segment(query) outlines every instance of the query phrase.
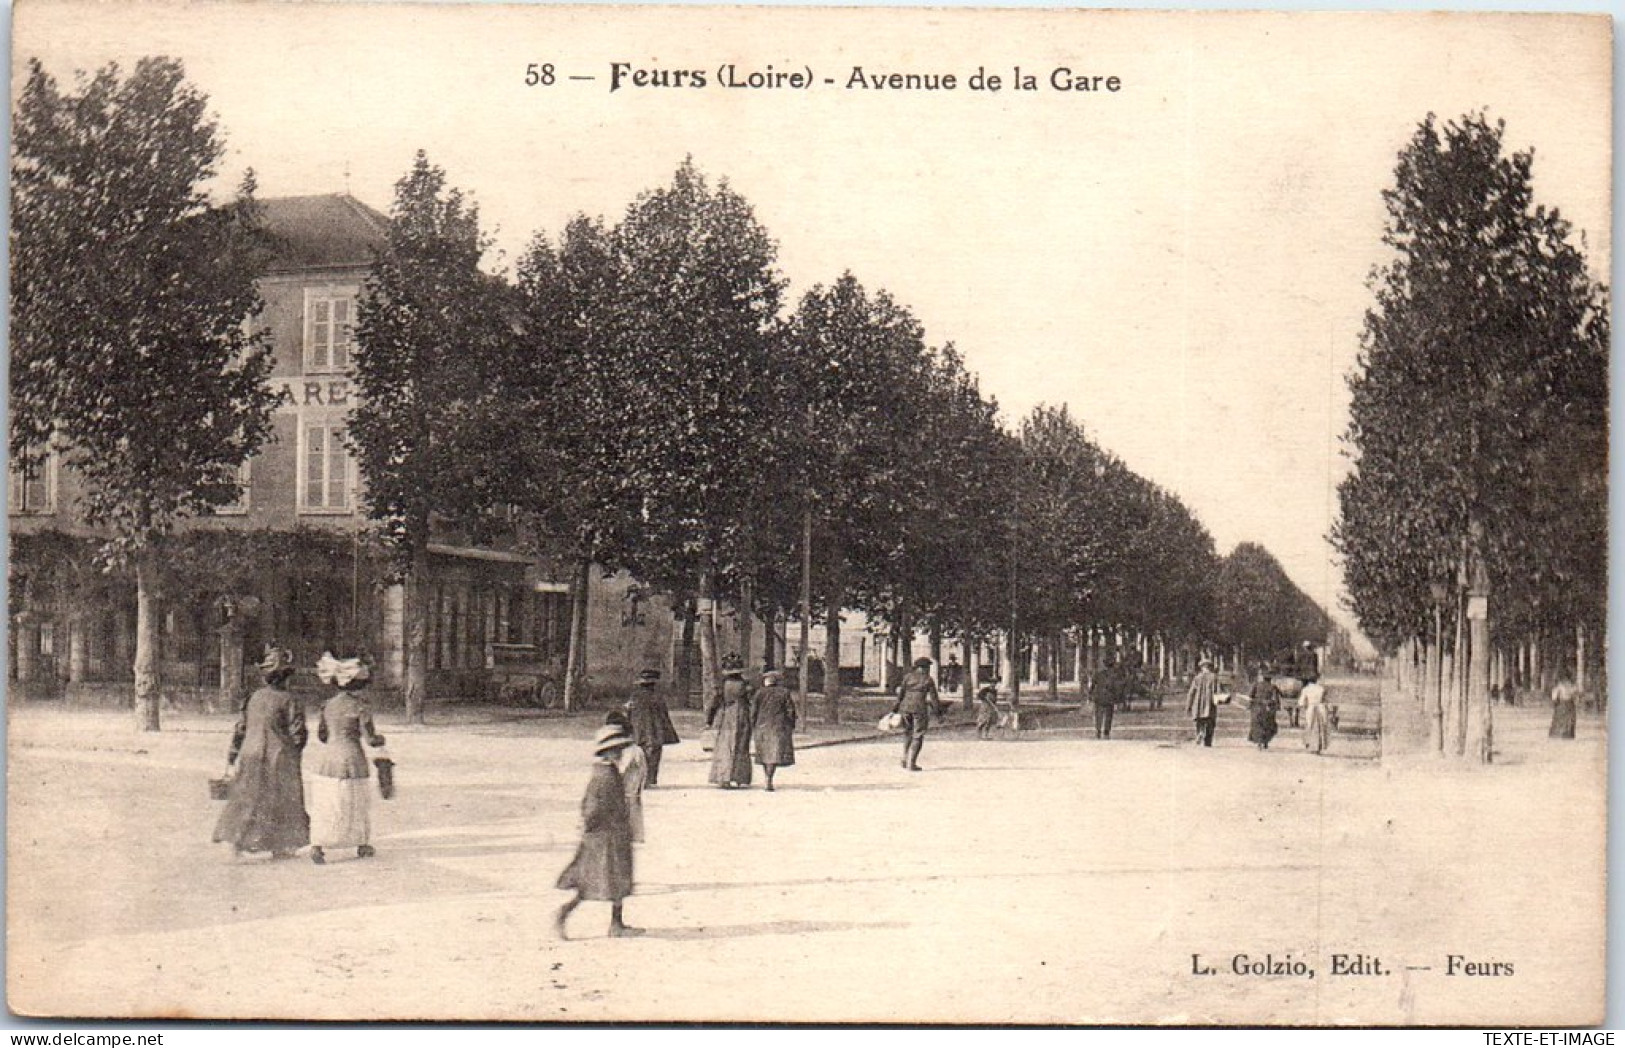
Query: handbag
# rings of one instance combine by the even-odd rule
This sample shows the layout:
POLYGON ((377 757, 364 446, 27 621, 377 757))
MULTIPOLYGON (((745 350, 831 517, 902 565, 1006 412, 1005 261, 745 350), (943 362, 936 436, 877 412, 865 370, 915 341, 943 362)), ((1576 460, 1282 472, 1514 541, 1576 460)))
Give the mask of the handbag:
POLYGON ((228 766, 226 773, 219 777, 208 779, 209 796, 211 800, 220 801, 229 799, 230 786, 235 776, 233 767, 228 766))
POLYGON ((903 725, 903 715, 896 712, 890 712, 880 718, 877 724, 877 729, 882 732, 894 732, 901 729, 903 725))
POLYGON ((380 745, 374 748, 372 762, 377 772, 379 790, 382 799, 387 800, 393 799, 396 789, 393 772, 394 762, 386 747, 380 745))

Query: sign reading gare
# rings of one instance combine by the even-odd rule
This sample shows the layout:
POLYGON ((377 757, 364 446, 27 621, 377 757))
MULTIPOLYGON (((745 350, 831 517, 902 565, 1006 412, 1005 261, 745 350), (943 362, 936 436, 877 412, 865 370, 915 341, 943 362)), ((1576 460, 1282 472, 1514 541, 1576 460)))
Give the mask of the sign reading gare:
POLYGON ((306 406, 348 406, 350 402, 350 383, 348 379, 281 379, 272 381, 272 387, 281 391, 282 398, 278 406, 279 410, 295 409, 306 406))

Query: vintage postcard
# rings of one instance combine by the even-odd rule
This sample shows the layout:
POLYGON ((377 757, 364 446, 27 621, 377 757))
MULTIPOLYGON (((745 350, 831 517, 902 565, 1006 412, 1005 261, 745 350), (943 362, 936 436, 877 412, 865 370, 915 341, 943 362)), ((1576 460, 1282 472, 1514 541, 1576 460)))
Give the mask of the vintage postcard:
POLYGON ((16 1016, 212 1020, 1333 1026, 1587 1026, 1604 1021, 1607 769, 1607 509, 1612 23, 1588 15, 21 0, 13 13, 9 388, 6 994, 16 1016))

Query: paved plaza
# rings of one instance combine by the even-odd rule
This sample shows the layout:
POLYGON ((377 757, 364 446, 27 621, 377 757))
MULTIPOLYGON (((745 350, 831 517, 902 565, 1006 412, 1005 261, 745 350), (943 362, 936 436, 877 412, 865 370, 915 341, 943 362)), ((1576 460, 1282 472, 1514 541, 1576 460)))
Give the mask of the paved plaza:
POLYGON ((1308 755, 1288 728, 1267 753, 1245 743, 1245 711, 1225 710, 1214 749, 1122 717, 1119 738, 1098 743, 1074 713, 1016 737, 984 742, 961 730, 931 736, 919 775, 902 771, 893 739, 804 748, 775 793, 711 789, 695 714, 678 715, 685 742, 667 751, 661 786, 644 797, 649 841, 637 849, 637 890, 625 910, 644 938, 607 939, 607 905, 582 905, 564 943, 553 937, 554 879, 573 853, 594 721, 471 717, 414 728, 379 718, 398 765, 399 796, 374 805, 376 859, 237 861, 208 839, 221 805, 207 800, 206 780, 220 771, 232 721, 226 716, 171 715, 162 734, 135 734, 125 713, 18 707, 9 716, 8 994, 14 1012, 69 1015, 320 1019, 1023 1022, 1472 1023, 1540 1013, 1548 1025, 1601 1020, 1606 746, 1599 717, 1586 714, 1572 743, 1545 739, 1544 709, 1497 710, 1502 763, 1487 769, 1421 758, 1371 760, 1375 740, 1339 735, 1327 756, 1308 755), (1467 975, 1465 964, 1510 963, 1513 975, 1467 975))

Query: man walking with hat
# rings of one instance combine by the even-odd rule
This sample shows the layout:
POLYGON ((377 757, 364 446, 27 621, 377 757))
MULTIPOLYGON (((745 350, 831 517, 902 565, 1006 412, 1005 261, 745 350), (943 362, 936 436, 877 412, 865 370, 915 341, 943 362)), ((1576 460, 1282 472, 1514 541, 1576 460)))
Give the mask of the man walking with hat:
POLYGON ((920 771, 918 760, 933 711, 940 711, 940 700, 936 684, 930 673, 931 659, 922 657, 915 660, 913 667, 903 678, 896 689, 898 698, 892 710, 903 717, 904 747, 902 766, 909 771, 920 771))
POLYGON ((1202 658, 1199 665, 1199 671, 1189 687, 1187 704, 1188 714, 1194 718, 1197 740, 1203 747, 1211 747, 1216 724, 1218 679, 1213 671, 1211 659, 1202 658))
POLYGON ((676 745, 680 740, 665 702, 657 690, 661 673, 652 669, 644 669, 638 673, 636 684, 625 706, 635 741, 645 752, 648 774, 645 787, 657 786, 664 745, 676 745))

